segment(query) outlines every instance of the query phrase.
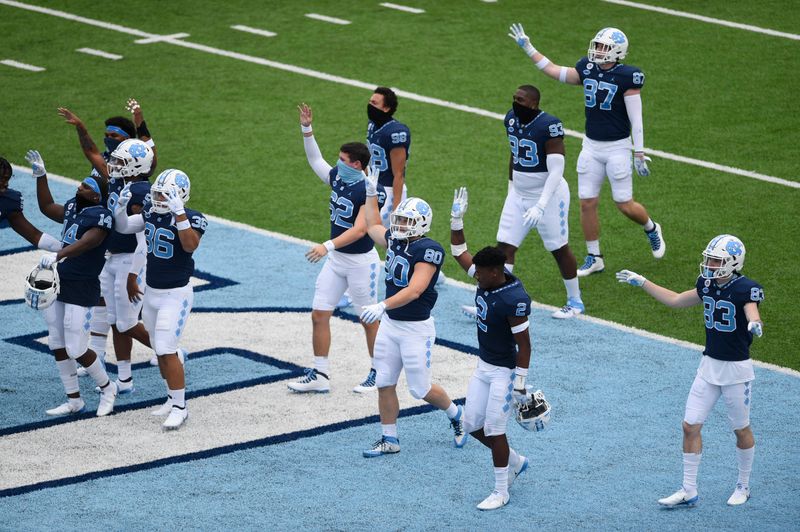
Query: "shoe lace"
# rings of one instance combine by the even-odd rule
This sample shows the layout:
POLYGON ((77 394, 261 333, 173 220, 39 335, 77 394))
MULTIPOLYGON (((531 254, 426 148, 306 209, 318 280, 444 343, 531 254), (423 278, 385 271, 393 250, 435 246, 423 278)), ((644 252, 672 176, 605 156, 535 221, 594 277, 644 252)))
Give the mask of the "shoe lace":
POLYGON ((591 267, 594 264, 595 260, 594 256, 590 255, 585 256, 585 261, 583 264, 580 268, 581 269, 587 269, 591 267))
POLYGON ((384 449, 387 444, 385 437, 382 436, 381 439, 377 440, 373 445, 373 449, 382 450, 380 451, 384 450, 384 449))
POLYGON ((452 429, 453 428, 455 436, 458 437, 462 436, 464 434, 463 430, 463 426, 461 420, 452 419, 450 420, 451 424, 452 429))
POLYGON ((655 230, 646 233, 648 238, 650 242, 651 248, 654 250, 658 249, 661 245, 661 239, 657 231, 655 230))
POLYGON ((376 378, 376 372, 373 370, 371 370, 368 376, 361 384, 361 386, 367 387, 371 387, 375 386, 376 378))
POLYGON ((304 383, 308 383, 313 381, 316 380, 316 370, 313 368, 308 368, 304 370, 304 374, 305 376, 300 382, 304 383))

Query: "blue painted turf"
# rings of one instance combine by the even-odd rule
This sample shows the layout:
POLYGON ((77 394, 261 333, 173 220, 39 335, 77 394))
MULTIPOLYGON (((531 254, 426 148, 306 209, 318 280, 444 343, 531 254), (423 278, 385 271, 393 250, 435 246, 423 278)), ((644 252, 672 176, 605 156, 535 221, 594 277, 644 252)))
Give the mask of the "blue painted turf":
MULTIPOLYGON (((724 504, 737 478, 734 443, 721 403, 712 414, 703 432, 705 447, 699 476, 700 502, 696 509, 661 510, 655 501, 677 489, 681 480, 680 425, 684 404, 700 355, 695 351, 583 321, 562 322, 550 319, 546 311, 534 310, 532 331, 535 361, 531 381, 544 390, 553 407, 553 422, 546 432, 530 435, 512 424, 508 435, 513 446, 531 458, 531 468, 513 485, 511 504, 498 512, 481 513, 473 508, 492 490, 493 478, 489 452, 472 439, 461 451, 451 448, 447 421, 441 412, 420 413, 399 420, 401 454, 367 461, 360 454, 380 435, 376 419, 360 420, 146 465, 132 470, 0 498, 0 529, 144 528, 395 529, 617 529, 684 530, 688 529, 793 530, 800 524, 800 460, 795 449, 800 438, 799 378, 757 368, 752 416, 757 448, 751 485, 753 497, 744 507, 730 508, 724 504)), ((195 309, 309 307, 318 266, 305 263, 302 246, 212 222, 196 257, 198 269, 224 280, 195 295, 195 309), (281 282, 266 282, 248 266, 254 264, 281 282), (237 242, 237 260, 231 260, 230 242, 237 242)), ((7 430, 43 420, 42 410, 60 402, 64 394, 49 355, 19 342, 0 341, 0 429, 7 430)), ((241 385, 254 378, 283 378, 295 369, 254 362, 243 353, 219 352, 190 361, 189 378, 195 391, 241 385)), ((471 301, 470 292, 445 285, 435 311, 439 340, 475 345, 474 325, 460 316, 459 305, 471 301)), ((0 340, 43 332, 45 320, 23 304, 0 304, 0 340)), ((156 368, 137 371, 137 394, 123 397, 119 403, 160 400, 156 368)), ((28 199, 26 215, 40 227, 57 234, 59 228, 36 213, 32 179, 20 174, 10 183, 28 199)), ((0 231, 0 251, 22 247, 25 243, 8 229, 0 231)), ((57 202, 68 198, 75 186, 51 182, 57 202)), ((94 395, 84 389, 90 407, 96 405, 94 395)), ((692 308, 697 315, 697 327, 702 327, 702 311, 692 308)), ((463 397, 465 389, 450 392, 463 397)))

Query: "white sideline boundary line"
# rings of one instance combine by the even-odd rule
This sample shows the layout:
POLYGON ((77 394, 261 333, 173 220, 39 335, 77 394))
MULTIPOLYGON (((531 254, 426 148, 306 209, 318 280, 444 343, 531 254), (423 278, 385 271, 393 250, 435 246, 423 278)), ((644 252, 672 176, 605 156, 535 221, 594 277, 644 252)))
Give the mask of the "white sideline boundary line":
POLYGON ((24 63, 9 59, 1 60, 0 63, 1 64, 14 68, 25 70, 33 72, 38 72, 45 71, 45 68, 32 65, 24 63))
MULTIPOLYGON (((161 42, 238 60, 344 85, 360 88, 372 91, 378 84, 345 78, 297 66, 190 42, 175 38, 151 34, 138 30, 83 17, 60 11, 22 3, 12 0, 0 0, 0 4, 58 17, 110 30, 145 38, 167 38, 161 42)), ((800 190, 800 183, 764 174, 649 148, 644 148, 648 153, 670 160, 780 185, 800 190)), ((394 88, 396 94, 410 100, 429 104, 499 120, 503 119, 505 115, 486 110, 422 95, 394 88)), ((565 129, 566 135, 583 140, 584 135, 574 130, 565 129)))
POLYGON ((308 13, 304 15, 305 17, 334 24, 341 25, 347 25, 351 24, 351 21, 334 17, 332 17, 315 13, 308 13))
MULTIPOLYGON (((677 339, 603 319, 584 315, 580 315, 572 319, 587 321, 592 323, 660 342, 681 347, 700 352, 705 348, 701 345, 677 339)), ((310 247, 318 243, 289 235, 260 228, 239 222, 204 213, 206 218, 220 224, 291 243, 310 247)), ((754 365, 769 370, 795 377, 800 379, 800 371, 764 362, 753 360, 754 365)), ((465 289, 473 293, 476 285, 453 279, 447 278, 444 283, 465 289)), ((47 178, 75 186, 78 180, 56 174, 48 173, 47 178)), ((533 302, 532 307, 552 312, 559 309, 555 306, 533 302)), ((26 166, 17 165, 12 163, 13 170, 30 174, 30 169, 26 166)))
POLYGON ((800 35, 741 23, 733 22, 692 13, 624 0, 602 0, 603 2, 641 9, 669 15, 691 19, 699 21, 762 34, 794 40, 800 40, 800 35))
POLYGON ((121 55, 111 53, 100 50, 89 48, 80 48, 75 51, 82 53, 112 60, 118 60, 124 57, 121 55))
POLYGON ((397 10, 414 14, 420 14, 425 13, 425 9, 416 8, 387 2, 379 4, 384 7, 397 10))
POLYGON ((261 36, 266 37, 273 37, 277 36, 277 33, 266 30, 251 27, 243 25, 233 25, 229 28, 236 30, 261 36))

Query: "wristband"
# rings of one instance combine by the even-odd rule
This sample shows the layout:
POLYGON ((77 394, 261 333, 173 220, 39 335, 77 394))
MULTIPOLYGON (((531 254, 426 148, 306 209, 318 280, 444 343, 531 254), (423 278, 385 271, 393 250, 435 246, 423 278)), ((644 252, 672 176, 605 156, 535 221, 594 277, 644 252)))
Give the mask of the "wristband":
POLYGON ((148 129, 145 121, 143 120, 139 126, 137 128, 137 137, 141 139, 143 137, 151 137, 151 135, 148 129))
POLYGON ((183 230, 190 229, 191 226, 189 221, 187 220, 183 220, 176 223, 176 227, 179 231, 183 230))
POLYGON ((330 252, 334 250, 335 250, 335 246, 331 239, 323 243, 323 245, 329 253, 330 252))
POLYGON ((568 70, 566 66, 562 66, 560 70, 559 77, 559 81, 563 83, 566 83, 567 76, 568 70))
POLYGON ((306 126, 301 124, 301 132, 305 134, 306 133, 312 133, 312 126, 310 125, 306 126))
POLYGON ((466 252, 467 250, 467 245, 468 244, 465 243, 461 244, 451 244, 451 253, 453 257, 457 257, 466 252))
POLYGON ((530 41, 523 47, 523 50, 528 56, 532 58, 537 52, 536 48, 535 48, 530 41))
MULTIPOLYGON (((525 384, 526 380, 526 375, 516 374, 514 379, 514 383, 513 388, 517 391, 522 393, 526 393, 526 388, 525 384)), ((521 368, 517 368, 517 370, 519 369, 521 368)))
POLYGON ((151 138, 145 142, 146 145, 152 149, 155 147, 155 144, 153 139, 151 138))
POLYGON ((450 226, 451 230, 457 231, 459 230, 463 230, 464 225, 463 222, 463 218, 459 218, 451 217, 450 222, 450 226))
POLYGON ((548 58, 543 56, 539 61, 535 63, 535 65, 539 70, 543 70, 545 67, 551 63, 549 59, 548 58))
POLYGON ((529 369, 527 368, 522 368, 518 366, 514 369, 516 377, 517 376, 527 376, 528 374, 529 369))

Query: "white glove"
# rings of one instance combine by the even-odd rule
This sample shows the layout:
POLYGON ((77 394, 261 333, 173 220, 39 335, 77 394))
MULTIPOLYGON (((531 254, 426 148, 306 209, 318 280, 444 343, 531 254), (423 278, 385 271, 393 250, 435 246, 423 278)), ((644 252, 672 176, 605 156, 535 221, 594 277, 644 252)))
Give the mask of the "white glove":
POLYGON ((137 100, 133 98, 129 98, 126 103, 126 108, 130 113, 134 113, 136 110, 140 109, 140 106, 137 100))
POLYGON ((127 183, 121 191, 116 205, 115 210, 122 210, 126 208, 132 196, 132 193, 130 189, 130 183, 127 183))
POLYGON ((54 264, 58 262, 57 255, 56 253, 49 253, 42 256, 40 260, 40 267, 49 269, 53 267, 54 264))
POLYGON ((170 210, 175 216, 185 214, 184 203, 182 199, 174 188, 171 188, 168 194, 167 199, 167 203, 170 210))
POLYGON ((365 180, 366 196, 370 197, 373 196, 377 196, 378 172, 375 172, 372 166, 369 164, 364 173, 365 175, 365 180))
POLYGON ((758 321, 753 321, 748 323, 748 329, 754 336, 761 337, 763 334, 763 324, 758 321))
POLYGON ((41 156, 37 150, 29 150, 24 158, 30 163, 32 167, 32 173, 33 177, 38 178, 46 175, 45 165, 41 156))
POLYGON ((536 50, 531 43, 529 37, 524 32, 523 26, 519 23, 511 24, 509 35, 508 36, 515 40, 515 41, 530 58, 536 53, 536 50))
POLYGON ((639 176, 647 177, 651 174, 647 165, 647 161, 652 161, 652 159, 644 154, 638 155, 635 154, 633 159, 634 165, 636 172, 639 176))
POLYGON ((454 197, 451 212, 451 230, 459 230, 463 229, 463 218, 468 208, 468 192, 466 187, 461 187, 454 191, 454 197))
POLYGON ((366 324, 370 324, 380 320, 386 311, 386 305, 383 301, 376 304, 370 305, 365 306, 360 316, 361 321, 366 324))
POLYGON ((646 278, 634 272, 627 270, 622 270, 616 273, 617 281, 621 283, 626 283, 638 287, 642 287, 646 280, 646 278))
POLYGON ((513 388, 513 399, 516 404, 522 404, 528 402, 528 396, 526 387, 525 383, 527 375, 523 375, 515 374, 513 388))
POLYGON ((536 204, 525 212, 523 217, 523 221, 526 226, 530 228, 536 227, 540 221, 544 213, 544 208, 538 204, 536 204))

